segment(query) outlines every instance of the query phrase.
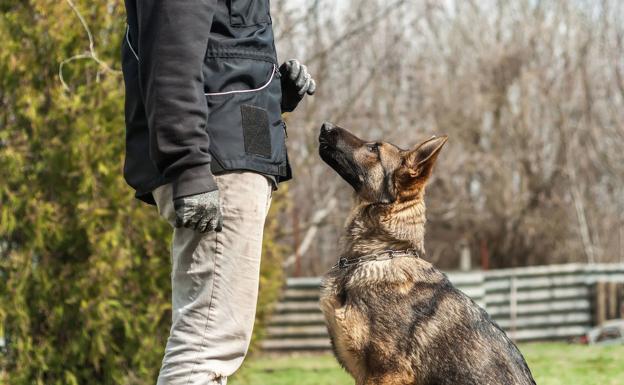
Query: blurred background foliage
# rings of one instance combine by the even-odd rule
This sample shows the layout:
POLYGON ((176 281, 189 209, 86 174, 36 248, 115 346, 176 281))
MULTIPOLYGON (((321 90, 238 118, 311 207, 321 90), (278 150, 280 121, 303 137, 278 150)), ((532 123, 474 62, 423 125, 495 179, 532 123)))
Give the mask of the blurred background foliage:
MULTIPOLYGON (((0 336, 5 339, 0 356, 0 383, 15 385, 106 384, 154 384, 159 368, 170 324, 170 271, 169 244, 171 229, 158 216, 156 210, 134 199, 122 176, 124 146, 123 85, 119 70, 119 48, 125 25, 123 1, 94 2, 83 0, 74 2, 93 35, 95 52, 106 66, 88 58, 89 44, 88 35, 67 1, 2 1, 0 6, 0 102, 0 273, 0 336), (75 55, 84 55, 63 65, 66 90, 59 79, 59 63, 75 55)), ((281 247, 270 239, 278 229, 274 219, 268 219, 267 226, 259 315, 260 326, 281 285, 281 247)), ((274 218, 282 207, 275 203, 269 218, 274 218)))
POLYGON ((390 0, 271 0, 279 53, 285 57, 297 57, 308 66, 319 86, 314 97, 307 100, 297 111, 297 129, 289 132, 289 152, 297 182, 289 186, 295 210, 292 240, 299 250, 286 260, 294 274, 320 275, 336 261, 339 232, 350 209, 352 189, 318 159, 318 128, 323 120, 330 120, 369 140, 383 139, 406 149, 435 134, 448 134, 449 140, 439 158, 426 195, 428 221, 425 242, 428 260, 444 270, 459 269, 460 259, 485 269, 572 262, 593 263, 624 262, 624 141, 624 0, 390 0))

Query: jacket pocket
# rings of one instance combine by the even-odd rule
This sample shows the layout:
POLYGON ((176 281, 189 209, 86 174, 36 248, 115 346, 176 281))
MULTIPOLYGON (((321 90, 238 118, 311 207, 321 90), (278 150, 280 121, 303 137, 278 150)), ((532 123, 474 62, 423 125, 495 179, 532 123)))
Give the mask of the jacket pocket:
POLYGON ((273 63, 248 59, 231 59, 209 62, 206 78, 215 80, 207 88, 206 97, 209 113, 207 124, 207 129, 211 139, 210 150, 211 154, 225 170, 244 169, 252 169, 266 174, 285 176, 287 163, 285 148, 285 134, 280 110, 281 90, 280 80, 276 75, 277 69, 273 63))
POLYGON ((239 60, 245 64, 238 64, 222 66, 223 70, 222 72, 212 70, 210 78, 204 74, 207 78, 204 82, 209 84, 211 89, 205 84, 205 96, 221 96, 242 93, 254 93, 262 90, 270 86, 276 75, 279 77, 279 70, 275 64, 266 62, 255 62, 253 66, 257 68, 255 71, 249 70, 249 65, 244 62, 251 62, 248 59, 239 60), (265 77, 261 77, 266 71, 269 74, 265 77))
POLYGON ((269 0, 227 0, 230 16, 230 24, 234 27, 248 27, 263 24, 271 23, 270 12, 270 7, 269 0))

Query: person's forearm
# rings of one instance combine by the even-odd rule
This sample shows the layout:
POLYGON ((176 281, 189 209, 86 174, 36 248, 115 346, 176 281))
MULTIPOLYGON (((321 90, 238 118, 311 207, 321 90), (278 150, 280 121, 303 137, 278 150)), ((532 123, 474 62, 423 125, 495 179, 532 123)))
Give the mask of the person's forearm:
POLYGON ((205 128, 208 112, 204 92, 204 83, 202 70, 213 14, 212 0, 142 0, 137 2, 139 30, 138 53, 140 64, 140 84, 150 130, 150 155, 159 170, 165 177, 173 180, 174 199, 217 189, 210 170, 209 137, 205 128))

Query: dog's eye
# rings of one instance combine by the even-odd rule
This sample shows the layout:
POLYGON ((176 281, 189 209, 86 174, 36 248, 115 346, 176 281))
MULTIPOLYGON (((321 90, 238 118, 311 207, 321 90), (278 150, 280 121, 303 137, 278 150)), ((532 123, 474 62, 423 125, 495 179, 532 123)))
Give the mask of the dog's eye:
POLYGON ((378 144, 376 143, 372 144, 368 144, 367 147, 370 152, 377 154, 378 152, 378 144))

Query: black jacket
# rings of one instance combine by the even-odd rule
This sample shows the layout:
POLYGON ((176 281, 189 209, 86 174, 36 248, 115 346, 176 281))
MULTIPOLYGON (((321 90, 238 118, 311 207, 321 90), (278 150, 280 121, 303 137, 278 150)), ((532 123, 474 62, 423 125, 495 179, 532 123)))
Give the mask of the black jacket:
POLYGON ((153 204, 152 190, 166 183, 173 183, 174 199, 217 189, 212 174, 230 170, 250 170, 276 177, 277 181, 289 180, 290 172, 285 145, 285 126, 280 112, 281 90, 268 0, 125 0, 128 26, 122 49, 122 66, 126 88, 126 156, 124 175, 128 184, 136 190, 136 197, 153 204))

